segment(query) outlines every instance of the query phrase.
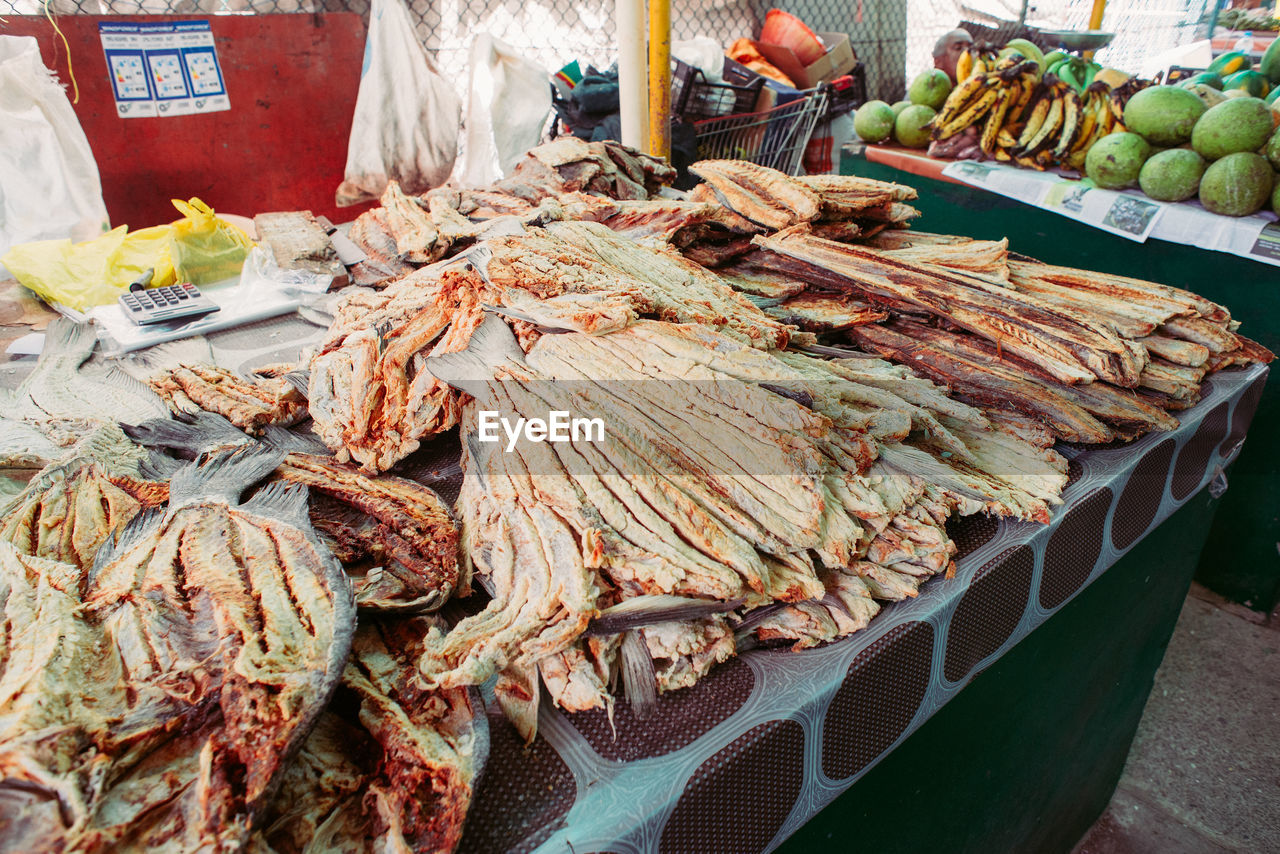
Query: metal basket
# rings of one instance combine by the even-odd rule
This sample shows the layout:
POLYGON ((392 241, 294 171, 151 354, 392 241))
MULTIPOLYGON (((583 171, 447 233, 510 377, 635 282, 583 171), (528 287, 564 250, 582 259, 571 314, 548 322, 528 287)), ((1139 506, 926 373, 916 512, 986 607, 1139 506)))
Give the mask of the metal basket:
POLYGON ((768 110, 699 121, 694 124, 699 159, 738 159, 773 168, 790 175, 796 174, 816 123, 826 112, 828 95, 825 86, 808 93, 802 98, 768 110))
POLYGON ((760 78, 746 85, 708 82, 701 70, 675 58, 674 63, 672 104, 673 114, 690 122, 742 113, 753 109, 765 80, 760 78))

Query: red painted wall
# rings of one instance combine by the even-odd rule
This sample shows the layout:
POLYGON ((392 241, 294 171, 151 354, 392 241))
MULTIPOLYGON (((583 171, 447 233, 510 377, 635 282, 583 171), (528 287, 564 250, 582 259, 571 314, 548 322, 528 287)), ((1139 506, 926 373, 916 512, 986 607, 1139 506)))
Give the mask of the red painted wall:
MULTIPOLYGON (((309 209, 336 222, 348 221, 367 206, 336 209, 333 195, 342 178, 366 35, 362 16, 353 13, 165 16, 167 21, 209 19, 230 102, 230 111, 188 116, 121 119, 117 115, 97 27, 98 21, 158 21, 157 16, 63 16, 56 19, 68 42, 81 97, 74 107, 98 163, 106 206, 113 226, 127 223, 132 229, 171 221, 179 215, 168 200, 198 196, 220 212, 250 216, 263 211, 309 209)), ((66 49, 45 18, 8 15, 0 21, 0 34, 37 36, 45 63, 71 91, 66 49)))

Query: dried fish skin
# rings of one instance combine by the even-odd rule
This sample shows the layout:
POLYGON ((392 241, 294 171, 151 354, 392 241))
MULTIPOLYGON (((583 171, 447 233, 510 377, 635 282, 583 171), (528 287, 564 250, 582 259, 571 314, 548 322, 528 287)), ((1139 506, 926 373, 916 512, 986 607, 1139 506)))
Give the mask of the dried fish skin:
MULTIPOLYGON (((437 608, 451 596, 459 583, 459 526, 437 493, 414 481, 388 476, 371 477, 352 467, 324 457, 297 453, 288 455, 275 473, 283 480, 304 485, 357 511, 375 523, 346 526, 366 554, 380 561, 384 568, 378 576, 367 576, 356 584, 357 606, 375 610, 419 611, 437 608)), ((324 529, 323 521, 313 511, 312 520, 324 529)))
POLYGON ((415 681, 415 663, 433 623, 424 618, 382 618, 363 621, 354 638, 351 655, 332 705, 324 712, 287 772, 254 840, 258 851, 291 854, 297 852, 452 851, 459 841, 469 804, 488 755, 488 726, 483 705, 475 690, 425 691, 415 681))
POLYGON ((236 426, 253 435, 260 434, 267 425, 291 426, 307 416, 306 399, 290 382, 281 377, 264 377, 252 382, 216 365, 181 365, 152 375, 147 383, 164 398, 175 415, 195 415, 202 411, 220 414, 236 426))
POLYGON ((41 355, 34 370, 9 397, 5 417, 38 423, 54 419, 115 423, 119 421, 137 422, 149 418, 168 417, 168 410, 158 396, 138 380, 114 367, 92 370, 84 368, 96 345, 96 334, 91 323, 77 324, 60 316, 49 323, 41 355))
POLYGON ((803 183, 779 171, 741 161, 723 160, 704 160, 691 165, 689 171, 708 183, 724 205, 747 219, 774 230, 817 219, 822 205, 821 196, 803 183))
MULTIPOLYGON (((248 841, 251 826, 262 815, 284 770, 336 685, 350 646, 355 610, 349 583, 332 557, 315 542, 305 518, 305 494, 298 488, 267 487, 242 505, 237 494, 278 462, 278 455, 246 454, 174 475, 174 502, 167 513, 152 511, 134 518, 115 543, 100 550, 94 567, 67 588, 55 568, 68 566, 26 557, 26 568, 41 568, 36 585, 62 584, 75 607, 69 624, 52 609, 38 614, 23 627, 33 639, 56 624, 63 646, 45 667, 17 648, 4 659, 0 748, 8 785, 63 808, 28 813, 26 823, 6 825, 0 832, 43 841, 34 850, 110 851, 124 845, 174 851, 239 849, 248 841)), ((6 848, 19 838, 3 838, 6 848)))

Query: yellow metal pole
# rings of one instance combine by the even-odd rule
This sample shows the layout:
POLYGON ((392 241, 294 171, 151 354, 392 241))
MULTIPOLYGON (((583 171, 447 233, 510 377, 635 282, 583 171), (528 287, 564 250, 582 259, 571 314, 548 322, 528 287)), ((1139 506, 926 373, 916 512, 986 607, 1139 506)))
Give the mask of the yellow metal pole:
POLYGON ((671 51, 670 0, 649 0, 648 67, 649 90, 648 94, 649 116, 648 152, 653 156, 670 159, 671 51))
MULTIPOLYGON (((1090 16, 1089 27, 1090 31, 1097 31, 1101 29, 1106 4, 1106 0, 1093 0, 1093 3, 1090 16)), ((1095 51, 1087 51, 1083 53, 1084 58, 1091 61, 1093 58, 1095 51)))

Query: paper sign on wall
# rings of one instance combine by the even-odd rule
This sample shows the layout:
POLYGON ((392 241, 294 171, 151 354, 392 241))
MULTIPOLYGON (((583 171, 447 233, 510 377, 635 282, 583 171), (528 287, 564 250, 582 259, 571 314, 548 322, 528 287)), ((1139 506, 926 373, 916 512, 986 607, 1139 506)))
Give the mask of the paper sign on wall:
POLYGON ((119 117, 124 118, 184 115, 229 110, 230 105, 208 20, 155 23, 145 22, 99 22, 99 30, 119 117))

